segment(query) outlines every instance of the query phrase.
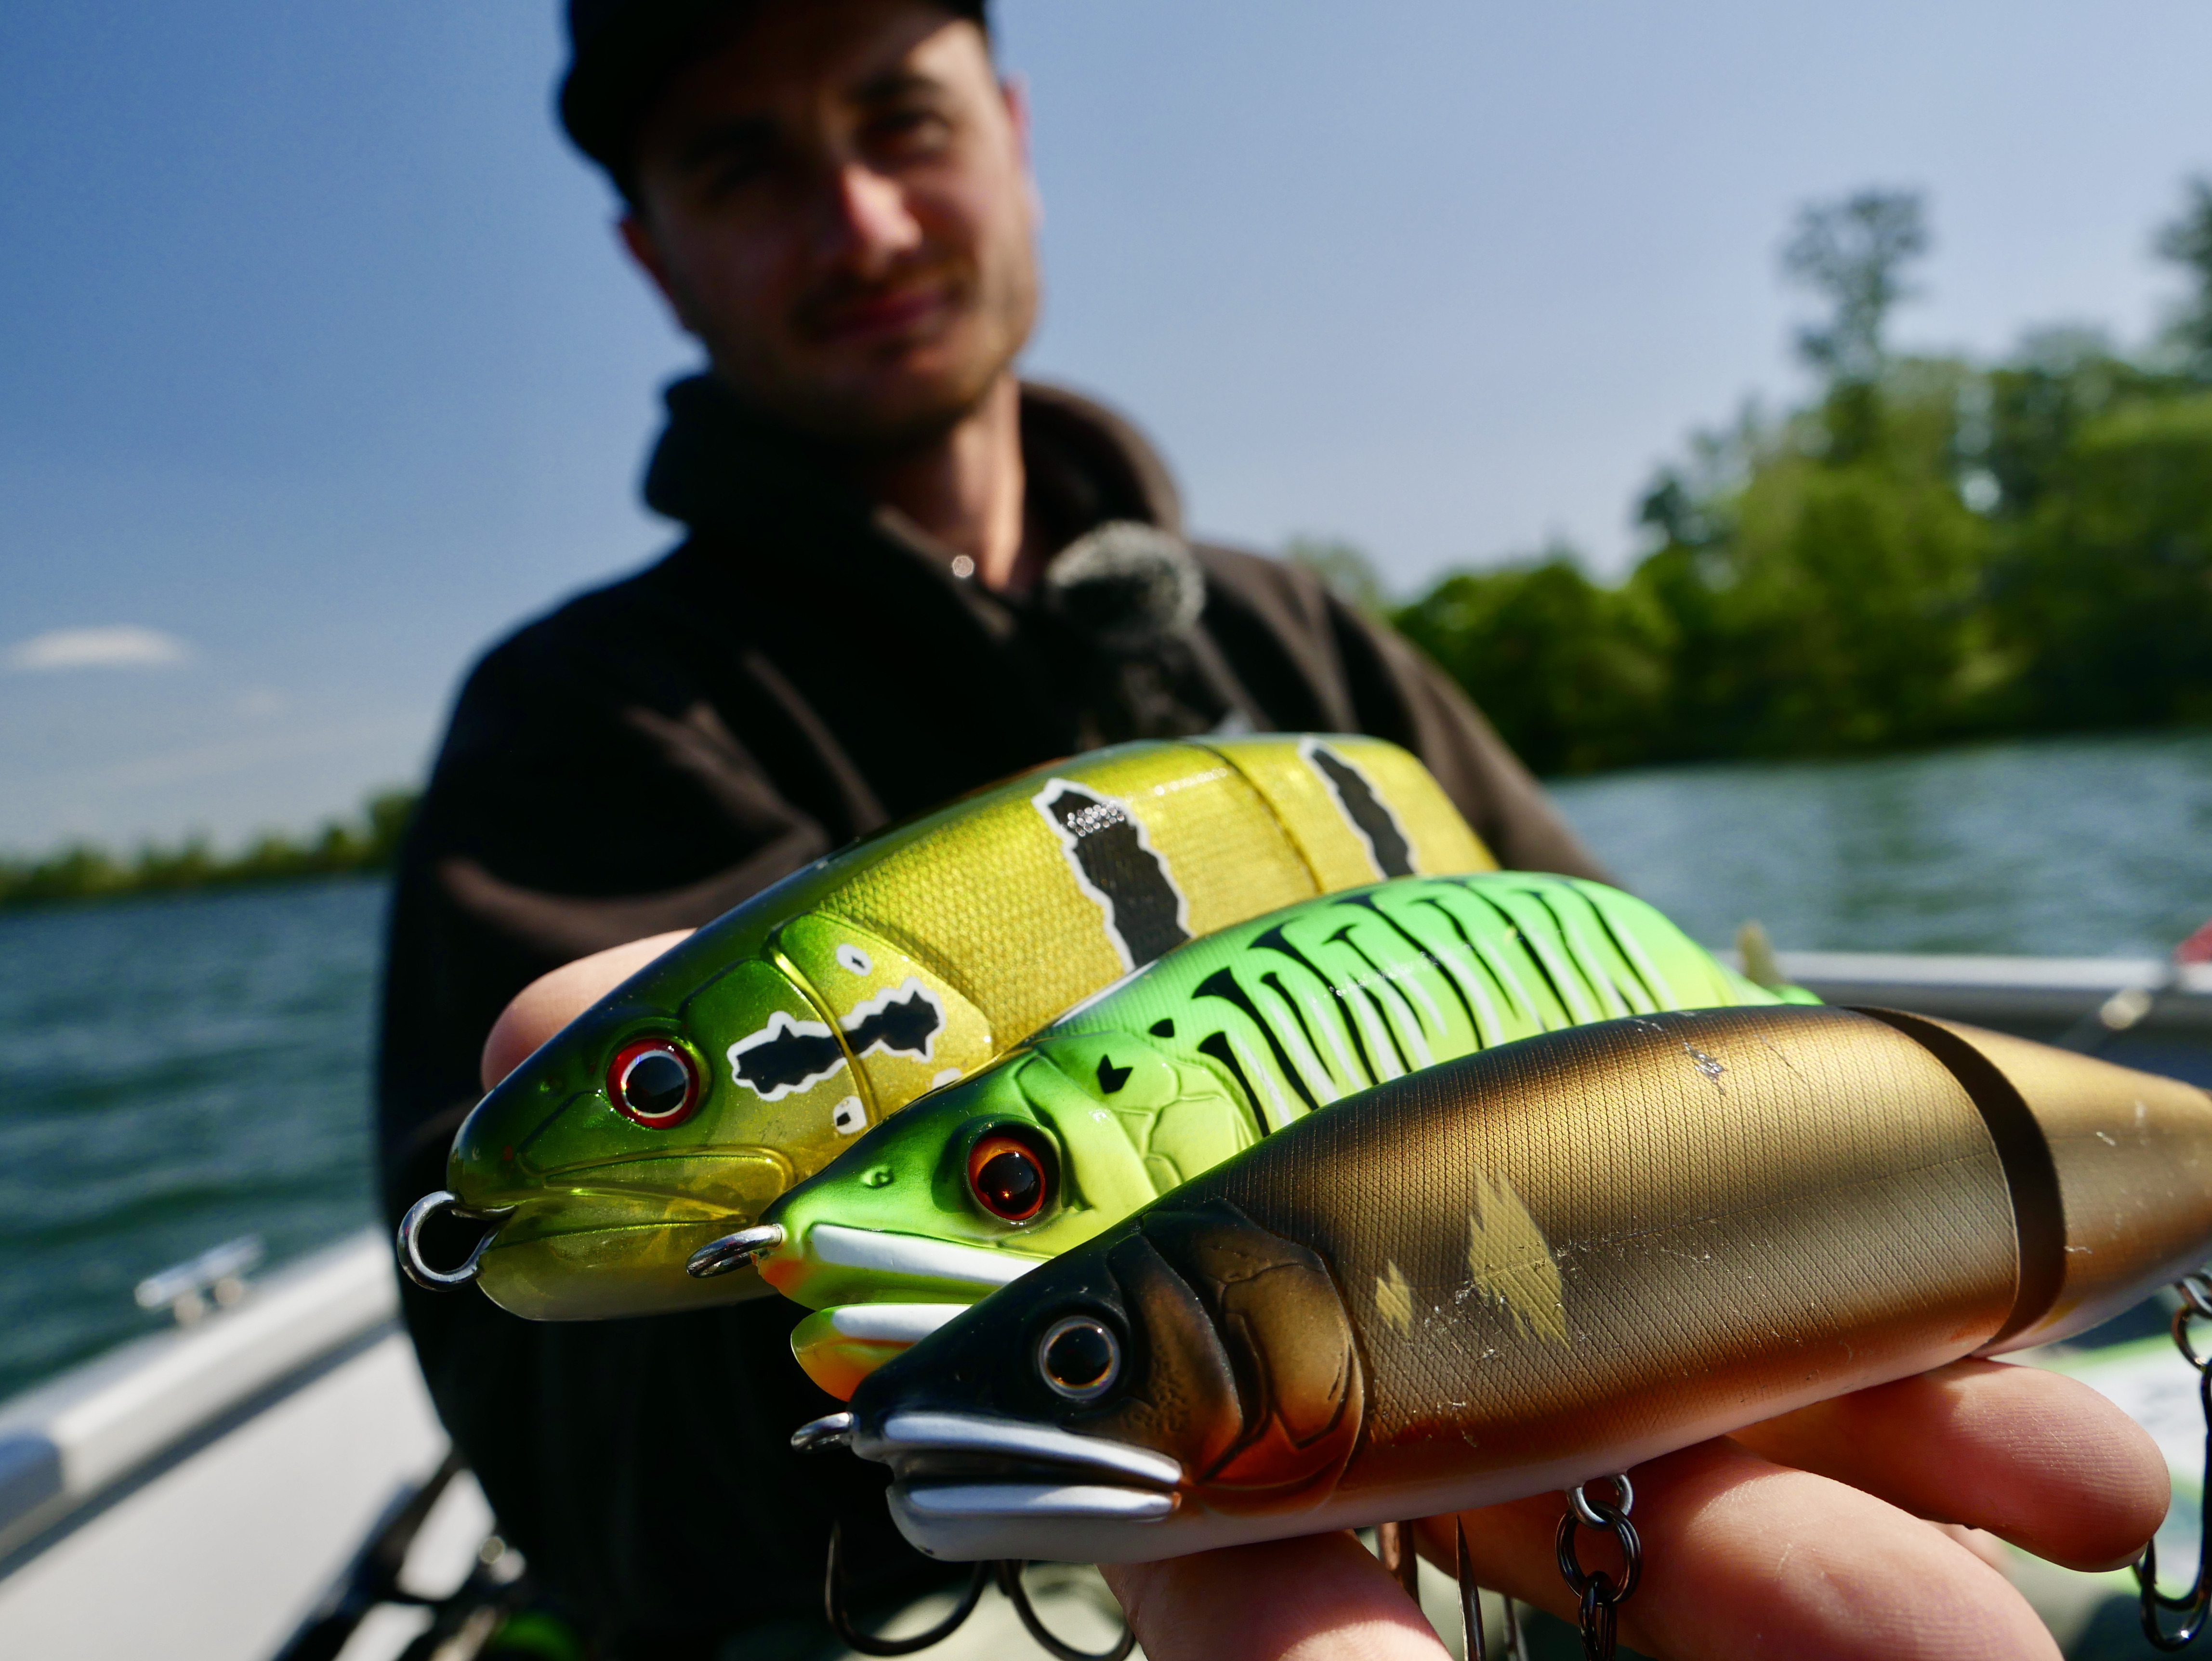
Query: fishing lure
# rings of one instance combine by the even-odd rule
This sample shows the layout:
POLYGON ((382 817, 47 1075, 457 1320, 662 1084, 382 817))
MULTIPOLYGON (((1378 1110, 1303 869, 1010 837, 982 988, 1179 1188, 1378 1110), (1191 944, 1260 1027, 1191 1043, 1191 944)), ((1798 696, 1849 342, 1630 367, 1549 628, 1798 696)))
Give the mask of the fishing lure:
POLYGON ((1657 1011, 1814 1000, 1801 991, 1770 992, 1718 963, 1650 905, 1599 883, 1523 872, 1406 879, 1310 901, 1182 946, 1054 1022, 1002 1062, 929 1097, 861 1137, 828 1166, 769 1206, 758 1226, 702 1252, 695 1275, 750 1260, 775 1289, 816 1310, 793 1334, 803 1368, 831 1395, 848 1398, 862 1377, 969 1304, 1319 1106, 1446 1060, 1553 1029, 1657 1011))
POLYGON ((603 1317, 722 1302, 766 1292, 750 1273, 707 1282, 684 1274, 684 1262, 711 1239, 753 1221, 772 1199, 913 1098, 973 1072, 1074 1003, 1192 938, 1317 894, 1398 875, 1490 869, 1495 863, 1416 759, 1370 738, 1285 735, 1123 745, 1034 770, 920 817, 820 861, 690 936, 577 1019, 480 1102, 455 1136, 447 1189, 417 1202, 399 1231, 403 1264, 422 1285, 477 1284, 505 1309, 537 1319, 603 1317), (422 1227, 443 1212, 495 1224, 458 1269, 434 1269, 421 1251, 422 1227))
POLYGON ((1123 1561, 1478 1506, 1576 1485, 1802 1405, 1979 1354, 2053 1341, 2105 1319, 2212 1251, 2212 1098, 2194 1087, 2012 1037, 1906 1014, 1772 1006, 1627 1018, 1526 1039, 1388 1083, 1298 1122, 990 1296, 866 1378, 850 1409, 800 1433, 890 1465, 892 1513, 906 1537, 931 1556, 1123 1561))

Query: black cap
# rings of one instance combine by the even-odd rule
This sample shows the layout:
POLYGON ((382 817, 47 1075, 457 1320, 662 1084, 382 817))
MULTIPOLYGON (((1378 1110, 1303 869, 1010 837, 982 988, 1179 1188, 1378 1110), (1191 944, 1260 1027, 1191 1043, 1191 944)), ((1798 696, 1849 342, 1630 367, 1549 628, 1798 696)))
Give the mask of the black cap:
MULTIPOLYGON (((702 29, 714 21, 735 15, 757 0, 566 0, 571 62, 558 94, 558 110, 562 126, 576 146, 623 184, 627 169, 629 141, 641 115, 702 29)), ((984 25, 987 0, 933 0, 948 12, 984 25)))

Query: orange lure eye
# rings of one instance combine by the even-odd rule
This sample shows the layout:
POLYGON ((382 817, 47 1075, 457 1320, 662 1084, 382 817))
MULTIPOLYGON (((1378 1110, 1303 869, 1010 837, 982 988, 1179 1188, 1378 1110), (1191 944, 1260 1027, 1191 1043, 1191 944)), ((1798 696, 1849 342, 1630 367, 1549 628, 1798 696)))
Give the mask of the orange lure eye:
POLYGON ((970 1189, 980 1205, 993 1216, 1011 1223, 1025 1223, 1040 1214, 1049 1196, 1049 1183, 1044 1160, 1030 1143, 1010 1134, 995 1132, 981 1136, 969 1154, 968 1171, 970 1189))
POLYGON ((650 1038, 635 1041, 618 1050, 609 1068, 608 1094, 618 1110, 638 1124, 653 1129, 670 1128, 687 1119, 697 1107, 701 1092, 695 1063, 683 1049, 665 1039, 650 1038))

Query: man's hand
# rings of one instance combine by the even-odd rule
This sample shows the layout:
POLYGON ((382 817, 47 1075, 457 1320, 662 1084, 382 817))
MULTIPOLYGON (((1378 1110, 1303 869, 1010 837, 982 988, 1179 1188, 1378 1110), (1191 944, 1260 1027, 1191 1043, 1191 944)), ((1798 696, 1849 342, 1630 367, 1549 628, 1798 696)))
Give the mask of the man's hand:
MULTIPOLYGON (((1664 1661, 1955 1661, 2059 1656, 2052 1639, 1984 1553, 1981 1530, 2072 1568, 2106 1568, 2128 1561, 2163 1518, 2171 1491, 2164 1460, 2146 1433, 2085 1385, 2033 1368, 1971 1360, 1821 1403, 1656 1460, 1635 1470, 1635 1521, 1644 1542, 1643 1584, 1621 1610, 1621 1641, 1664 1661)), ((1349 1535, 1338 1533, 1241 1547, 1106 1571, 1151 1661, 1434 1661, 1444 1651, 1395 1582, 1349 1535)), ((672 934, 602 952, 543 977, 507 1007, 486 1043, 482 1068, 487 1089, 580 1012, 684 936, 672 934)), ((1562 1498, 1551 1494, 1461 1514, 1480 1583, 1571 1619, 1573 1602, 1552 1558, 1562 1498)), ((1448 1570, 1455 1559, 1450 1517, 1420 1524, 1423 1550, 1448 1570)), ((1579 1537, 1586 1565, 1618 1567, 1610 1543, 1587 1531, 1579 1537)))

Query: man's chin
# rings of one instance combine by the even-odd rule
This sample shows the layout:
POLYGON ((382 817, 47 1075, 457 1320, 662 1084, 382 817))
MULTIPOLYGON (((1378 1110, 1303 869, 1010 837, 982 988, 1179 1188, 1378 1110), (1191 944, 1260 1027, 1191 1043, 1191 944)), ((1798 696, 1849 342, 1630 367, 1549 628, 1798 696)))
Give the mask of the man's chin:
POLYGON ((977 410, 1006 371, 996 368, 988 374, 903 374, 875 378, 838 389, 818 389, 812 397, 770 413, 812 436, 842 446, 870 449, 903 449, 938 440, 977 410))
POLYGON ((972 328, 947 331, 932 340, 865 351, 830 350, 794 355, 773 368, 760 361, 722 364, 720 375, 746 403, 771 422, 836 445, 869 449, 896 449, 933 441, 975 412, 1008 372, 1018 342, 985 341, 972 328))

